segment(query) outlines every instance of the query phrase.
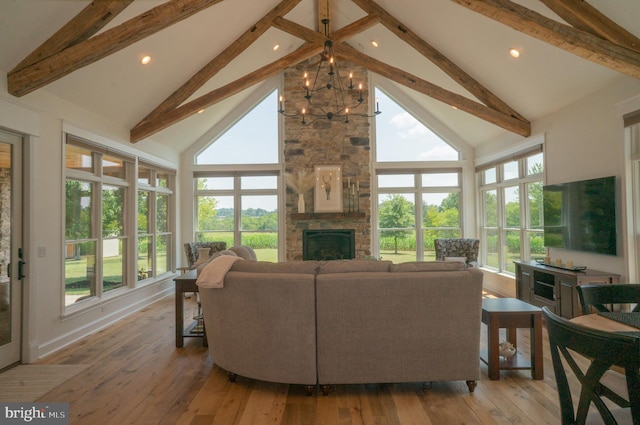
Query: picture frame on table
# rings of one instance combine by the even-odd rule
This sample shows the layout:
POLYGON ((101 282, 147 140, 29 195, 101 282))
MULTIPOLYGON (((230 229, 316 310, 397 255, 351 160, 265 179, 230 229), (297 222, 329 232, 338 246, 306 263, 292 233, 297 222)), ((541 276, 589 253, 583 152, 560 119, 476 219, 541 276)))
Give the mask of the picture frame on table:
POLYGON ((314 167, 315 177, 314 200, 314 212, 343 212, 342 173, 341 165, 337 164, 328 164, 324 165, 317 165, 314 167))

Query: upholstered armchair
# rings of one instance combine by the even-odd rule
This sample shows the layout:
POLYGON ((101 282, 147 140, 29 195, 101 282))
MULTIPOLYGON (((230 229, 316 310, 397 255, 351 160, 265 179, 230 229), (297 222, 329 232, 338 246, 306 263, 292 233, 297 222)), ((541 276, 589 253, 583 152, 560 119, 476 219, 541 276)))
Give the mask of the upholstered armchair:
POLYGON ((434 243, 436 259, 442 261, 458 257, 466 257, 466 264, 473 267, 478 267, 479 239, 463 238, 450 238, 448 239, 435 239, 434 243))
POLYGON ((184 244, 184 248, 187 260, 188 265, 185 269, 192 269, 198 266, 198 260, 200 257, 200 253, 206 253, 206 249, 209 248, 208 255, 201 260, 205 260, 215 253, 226 249, 226 242, 219 241, 215 242, 190 242, 184 244))

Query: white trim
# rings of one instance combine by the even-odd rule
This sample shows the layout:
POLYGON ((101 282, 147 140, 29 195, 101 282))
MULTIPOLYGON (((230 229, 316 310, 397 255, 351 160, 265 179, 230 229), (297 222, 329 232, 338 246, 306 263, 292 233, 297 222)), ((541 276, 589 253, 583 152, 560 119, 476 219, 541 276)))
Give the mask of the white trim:
POLYGON ((141 158, 145 161, 151 161, 156 165, 169 168, 172 170, 178 170, 178 163, 165 159, 117 142, 113 140, 84 129, 77 126, 67 121, 62 120, 62 132, 70 134, 104 146, 105 147, 113 147, 114 152, 121 152, 141 158))
POLYGON ((34 136, 40 136, 40 124, 38 112, 28 109, 22 105, 17 103, 11 102, 6 99, 0 99, 0 127, 8 128, 14 131, 34 136))
POLYGON ((624 115, 635 111, 640 110, 640 95, 633 97, 624 101, 620 102, 616 105, 617 112, 621 120, 624 115))
POLYGON ((528 138, 508 148, 495 153, 486 155, 482 157, 479 157, 474 160, 474 164, 476 167, 493 161, 497 161, 503 158, 505 158, 524 150, 539 145, 544 145, 545 141, 545 134, 543 133, 528 138))

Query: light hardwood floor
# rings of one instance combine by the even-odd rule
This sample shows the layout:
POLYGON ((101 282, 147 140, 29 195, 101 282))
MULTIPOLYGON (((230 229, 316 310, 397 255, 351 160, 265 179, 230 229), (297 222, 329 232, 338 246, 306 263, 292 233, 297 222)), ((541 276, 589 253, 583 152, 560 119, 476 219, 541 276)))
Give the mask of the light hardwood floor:
MULTIPOLYGON (((433 383, 432 388, 424 389, 422 383, 402 384, 347 385, 333 387, 330 395, 306 396, 303 387, 260 382, 239 377, 235 383, 229 382, 225 372, 213 365, 199 338, 185 339, 185 347, 176 349, 174 338, 174 300, 167 298, 109 327, 41 360, 39 364, 90 364, 85 371, 42 397, 39 402, 70 402, 71 424, 107 425, 142 424, 298 425, 313 424, 340 425, 363 424, 432 425, 475 424, 521 424, 525 425, 560 424, 557 396, 545 331, 545 380, 532 381, 529 371, 502 371, 500 381, 489 381, 485 364, 481 362, 481 378, 474 393, 469 393, 465 382, 433 383)), ((519 350, 528 355, 528 331, 519 330, 519 350)), ((486 343, 485 325, 482 325, 482 346, 486 343)))

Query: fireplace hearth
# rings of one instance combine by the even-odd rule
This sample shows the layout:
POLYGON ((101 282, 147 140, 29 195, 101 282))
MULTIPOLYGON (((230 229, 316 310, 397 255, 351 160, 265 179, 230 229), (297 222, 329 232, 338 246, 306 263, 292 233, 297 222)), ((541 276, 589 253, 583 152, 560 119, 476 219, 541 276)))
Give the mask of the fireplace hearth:
POLYGON ((319 260, 323 261, 341 259, 353 259, 355 256, 355 229, 339 229, 337 230, 303 230, 303 260, 319 260))

